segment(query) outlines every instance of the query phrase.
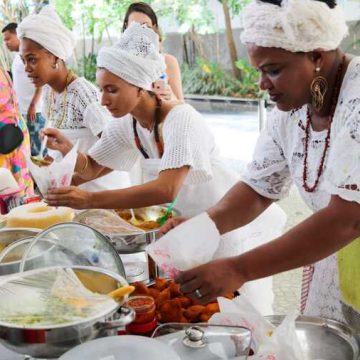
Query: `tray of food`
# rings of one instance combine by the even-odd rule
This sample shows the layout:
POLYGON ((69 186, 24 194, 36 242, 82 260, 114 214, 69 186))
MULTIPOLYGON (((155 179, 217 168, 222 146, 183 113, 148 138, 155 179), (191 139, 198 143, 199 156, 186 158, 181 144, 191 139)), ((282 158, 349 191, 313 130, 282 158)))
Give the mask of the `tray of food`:
MULTIPOLYGON (((136 287, 133 295, 144 295, 154 297, 156 308, 156 318, 159 323, 170 323, 174 322, 179 323, 190 323, 207 322, 213 314, 219 312, 219 306, 217 301, 204 305, 199 304, 197 301, 183 294, 180 290, 180 285, 171 280, 162 278, 156 278, 154 282, 148 285, 138 282, 131 284, 136 287)), ((226 297, 230 299, 234 298, 234 294, 228 294, 226 297)))

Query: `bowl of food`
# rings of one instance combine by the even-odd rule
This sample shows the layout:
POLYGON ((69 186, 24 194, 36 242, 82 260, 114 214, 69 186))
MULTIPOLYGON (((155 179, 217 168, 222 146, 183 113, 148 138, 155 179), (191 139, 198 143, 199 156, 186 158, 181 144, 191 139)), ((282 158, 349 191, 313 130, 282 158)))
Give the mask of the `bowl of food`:
POLYGON ((131 310, 121 305, 127 300, 127 295, 113 300, 108 294, 120 288, 128 287, 126 280, 119 275, 107 270, 93 267, 75 266, 73 267, 56 267, 39 269, 18 274, 3 280, 0 284, 0 340, 5 347, 18 353, 38 358, 56 358, 77 345, 104 335, 110 329, 115 329, 133 321, 135 313, 131 310))
MULTIPOLYGON (((87 210, 75 216, 74 220, 92 227, 109 237, 119 254, 131 254, 144 251, 145 247, 156 240, 158 231, 161 226, 158 221, 167 211, 168 207, 164 205, 134 209, 135 222, 129 209, 125 210, 121 209, 111 210, 99 210, 97 209, 87 210)), ((169 214, 169 218, 181 215, 178 210, 172 209, 169 214)))

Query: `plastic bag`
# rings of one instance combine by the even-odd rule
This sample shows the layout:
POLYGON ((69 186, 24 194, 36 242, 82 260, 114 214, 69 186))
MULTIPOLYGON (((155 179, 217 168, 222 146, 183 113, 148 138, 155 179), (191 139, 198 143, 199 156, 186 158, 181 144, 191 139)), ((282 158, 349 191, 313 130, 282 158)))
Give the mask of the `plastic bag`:
POLYGON ((86 288, 73 271, 71 268, 52 268, 17 274, 8 281, 1 285, 0 291, 1 295, 0 321, 9 324, 29 328, 37 328, 45 326, 52 326, 62 324, 70 324, 79 321, 107 314, 112 310, 116 309, 117 303, 110 297, 92 292, 86 288))
POLYGON ((78 141, 70 152, 64 157, 59 161, 54 161, 48 166, 44 167, 40 167, 35 164, 29 157, 27 160, 28 166, 31 173, 41 193, 44 195, 51 189, 60 187, 69 186, 71 182, 73 176, 77 158, 78 141))
POLYGON ((223 298, 218 298, 220 309, 220 313, 215 314, 209 321, 210 324, 239 326, 243 326, 251 330, 252 334, 252 343, 251 347, 255 354, 249 357, 249 360, 305 360, 296 332, 295 321, 298 314, 292 314, 286 317, 280 325, 276 328, 263 317, 256 310, 247 300, 243 295, 231 300, 223 298))
POLYGON ((119 216, 114 210, 91 209, 82 212, 76 216, 76 220, 81 223, 87 225, 112 238, 123 235, 123 236, 134 235, 144 234, 146 232, 141 229, 130 224, 119 216))
POLYGON ((181 224, 169 232, 157 241, 147 246, 146 251, 152 258, 163 272, 168 276, 172 278, 176 277, 181 272, 211 261, 219 245, 220 239, 220 234, 214 223, 210 218, 206 212, 201 214, 181 224))

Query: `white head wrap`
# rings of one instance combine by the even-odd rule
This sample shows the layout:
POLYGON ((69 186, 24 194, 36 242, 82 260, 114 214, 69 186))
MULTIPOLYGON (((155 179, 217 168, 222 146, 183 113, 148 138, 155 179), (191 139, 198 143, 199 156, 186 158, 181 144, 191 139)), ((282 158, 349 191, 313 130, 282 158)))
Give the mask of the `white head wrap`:
POLYGON ((348 30, 343 13, 339 5, 332 9, 324 2, 312 0, 283 0, 281 6, 276 5, 254 0, 244 9, 244 30, 241 35, 241 39, 243 43, 253 43, 259 46, 281 48, 293 52, 309 52, 317 49, 321 49, 327 51, 336 49, 347 34, 348 30))
POLYGON ((59 58, 65 61, 70 58, 73 52, 76 42, 74 35, 62 22, 55 10, 51 5, 47 5, 38 14, 27 16, 19 25, 17 29, 18 38, 27 38, 34 41, 59 58))
POLYGON ((111 47, 102 48, 99 53, 97 59, 97 66, 106 69, 117 76, 131 84, 143 89, 150 90, 154 81, 158 80, 161 75, 166 71, 166 66, 163 57, 159 51, 159 36, 151 29, 134 21, 125 31, 117 44, 111 47))

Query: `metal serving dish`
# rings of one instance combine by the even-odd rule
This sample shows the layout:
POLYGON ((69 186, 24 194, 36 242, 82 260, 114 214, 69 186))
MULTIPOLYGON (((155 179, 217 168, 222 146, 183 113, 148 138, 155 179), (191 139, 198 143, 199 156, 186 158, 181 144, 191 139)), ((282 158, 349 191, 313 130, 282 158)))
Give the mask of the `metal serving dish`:
MULTIPOLYGON (((3 250, 8 246, 17 241, 21 239, 32 237, 38 234, 42 230, 33 228, 2 228, 0 231, 0 249, 3 250)), ((19 262, 15 263, 17 264, 0 263, 0 275, 4 275, 13 273, 19 271, 19 262)), ((3 251, 0 251, 0 255, 1 253, 3 251)))
MULTIPOLYGON (((10 324, 4 322, 0 322, 0 340, 3 345, 9 349, 18 353, 38 358, 44 358, 49 359, 56 358, 72 348, 87 341, 100 337, 105 336, 108 330, 117 328, 125 325, 131 322, 135 316, 134 312, 119 303, 108 309, 107 313, 100 314, 97 316, 69 324, 60 324, 35 328, 35 327, 10 324)), ((70 268, 72 268, 84 286, 94 292, 105 294, 117 288, 119 283, 123 285, 127 284, 123 277, 110 271, 93 267, 75 266, 70 268), (95 276, 99 281, 93 281, 95 276)), ((1 293, 0 304, 9 301, 13 298, 14 294, 5 291, 1 293)), ((23 276, 30 276, 34 271, 23 273, 23 276)), ((7 278, 6 282, 11 281, 14 277, 7 278)), ((0 292, 4 283, 0 283, 0 292)), ((42 271, 49 271, 49 267, 42 271)))
MULTIPOLYGON (((359 360, 359 348, 353 330, 344 324, 336 321, 318 318, 317 317, 299 316, 296 321, 296 331, 298 338, 306 359, 343 360, 359 360)), ((265 317, 274 325, 277 326, 284 320, 285 316, 274 315, 265 317)))
MULTIPOLYGON (((118 234, 114 235, 104 234, 109 237, 112 243, 119 254, 131 254, 139 252, 143 252, 146 246, 147 245, 155 241, 158 233, 158 229, 154 229, 145 231, 140 234, 118 234)), ((160 205, 156 206, 150 206, 150 207, 134 209, 135 216, 137 215, 142 217, 147 221, 155 221, 163 215, 167 209, 167 205, 160 205)), ((75 216, 74 221, 82 223, 87 216, 91 216, 91 210, 87 210, 75 216)), ((182 214, 176 209, 172 209, 172 217, 176 217, 182 214)))
MULTIPOLYGON (((20 271, 20 266, 22 258, 33 238, 34 237, 29 237, 14 241, 4 252, 0 254, 0 275, 5 275, 12 274, 16 273, 20 271)), ((53 247, 50 243, 37 243, 34 249, 37 255, 28 258, 28 262, 32 263, 32 267, 41 267, 40 264, 42 259, 45 255, 47 251, 51 251, 53 247)))

